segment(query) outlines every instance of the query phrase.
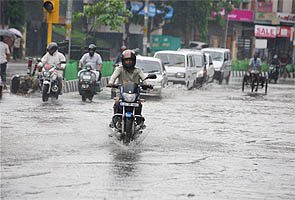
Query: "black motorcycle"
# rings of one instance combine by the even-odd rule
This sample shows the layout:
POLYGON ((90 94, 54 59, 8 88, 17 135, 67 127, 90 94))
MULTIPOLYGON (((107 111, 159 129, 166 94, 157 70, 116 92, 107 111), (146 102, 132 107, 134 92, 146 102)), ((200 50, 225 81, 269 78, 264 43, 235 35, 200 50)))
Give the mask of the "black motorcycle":
POLYGON ((273 80, 274 80, 275 85, 276 84, 279 77, 280 67, 280 65, 275 65, 271 64, 269 68, 268 77, 270 83, 272 79, 273 80))
POLYGON ((86 101, 88 98, 91 102, 94 96, 94 95, 101 91, 100 86, 100 82, 97 82, 97 78, 95 73, 92 70, 91 66, 87 65, 86 65, 84 70, 80 71, 78 77, 79 81, 78 85, 79 93, 82 97, 82 101, 86 101))
MULTIPOLYGON (((117 99, 119 106, 119 112, 114 115, 110 126, 113 130, 118 140, 122 141, 127 144, 136 139, 142 132, 145 127, 144 123, 144 119, 141 114, 141 111, 140 90, 147 90, 148 88, 152 89, 154 87, 147 85, 134 83, 132 82, 128 82, 121 85, 115 85, 112 87, 117 88, 121 86, 120 93, 122 98, 119 100, 117 99)), ((149 74, 146 79, 155 79, 158 77, 154 74, 149 74)))

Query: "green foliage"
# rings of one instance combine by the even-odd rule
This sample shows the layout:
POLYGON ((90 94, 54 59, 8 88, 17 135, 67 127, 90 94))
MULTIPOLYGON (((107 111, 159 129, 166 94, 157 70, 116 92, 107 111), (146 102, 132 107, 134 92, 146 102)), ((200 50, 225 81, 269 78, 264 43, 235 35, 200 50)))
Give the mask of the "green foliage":
MULTIPOLYGON (((232 61, 232 71, 248 71, 249 62, 250 60, 248 59, 246 60, 236 60, 232 61)), ((262 62, 262 72, 268 72, 269 68, 269 64, 265 62, 262 62)))
POLYGON ((89 18, 94 17, 95 21, 94 26, 97 25, 103 25, 108 26, 112 29, 110 30, 120 31, 119 27, 121 27, 124 22, 128 19, 128 17, 132 16, 131 12, 124 8, 124 1, 120 0, 102 0, 92 5, 88 5, 84 6, 84 13, 78 12, 80 13, 75 13, 73 16, 73 20, 77 20, 77 19, 82 17, 85 16, 89 18))
POLYGON ((25 18, 24 5, 23 1, 17 0, 12 0, 8 1, 4 1, 4 16, 8 18, 9 26, 17 29, 23 32, 24 28, 25 18))

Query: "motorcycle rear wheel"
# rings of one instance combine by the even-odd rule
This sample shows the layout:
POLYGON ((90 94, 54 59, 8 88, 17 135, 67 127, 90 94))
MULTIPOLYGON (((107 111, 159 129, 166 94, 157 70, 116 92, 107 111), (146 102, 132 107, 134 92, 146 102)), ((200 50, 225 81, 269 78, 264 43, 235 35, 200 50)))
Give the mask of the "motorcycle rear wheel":
POLYGON ((86 100, 86 96, 84 95, 82 95, 82 101, 85 102, 86 100))

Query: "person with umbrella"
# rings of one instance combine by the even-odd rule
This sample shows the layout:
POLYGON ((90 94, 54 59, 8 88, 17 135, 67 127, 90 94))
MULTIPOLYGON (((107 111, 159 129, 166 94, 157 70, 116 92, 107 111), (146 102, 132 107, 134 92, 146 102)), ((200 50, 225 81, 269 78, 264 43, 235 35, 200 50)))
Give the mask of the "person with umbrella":
POLYGON ((1 77, 1 80, 3 84, 3 88, 5 89, 7 88, 6 85, 6 76, 7 62, 9 61, 10 57, 10 52, 9 48, 7 44, 3 42, 4 38, 4 37, 0 35, 0 64, 1 72, 0 70, 1 74, 0 73, 1 77))

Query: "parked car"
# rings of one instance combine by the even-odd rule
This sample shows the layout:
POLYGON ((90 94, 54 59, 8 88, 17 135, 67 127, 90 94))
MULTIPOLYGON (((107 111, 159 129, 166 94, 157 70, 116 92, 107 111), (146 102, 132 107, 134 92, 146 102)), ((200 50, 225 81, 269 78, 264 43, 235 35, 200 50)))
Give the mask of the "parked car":
POLYGON ((161 59, 162 63, 164 64, 166 69, 168 73, 168 80, 169 82, 185 84, 188 89, 193 89, 191 88, 196 87, 198 82, 202 83, 203 79, 203 74, 206 62, 204 54, 200 51, 184 50, 178 51, 159 51, 155 53, 154 57, 161 59))
POLYGON ((215 71, 212 57, 211 56, 209 53, 205 53, 206 58, 206 62, 207 78, 207 82, 209 83, 213 82, 214 78, 214 73, 215 71))
POLYGON ((231 73, 232 66, 232 62, 231 53, 229 49, 221 48, 205 48, 200 51, 207 53, 208 53, 212 56, 214 68, 215 69, 214 78, 214 79, 218 80, 221 85, 224 78, 225 79, 227 84, 228 84, 231 73))
POLYGON ((209 47, 208 43, 201 42, 197 41, 190 41, 189 44, 188 48, 193 49, 198 49, 198 50, 209 47))
POLYGON ((137 67, 143 70, 143 71, 146 75, 151 74, 156 74, 158 78, 154 79, 148 79, 147 82, 152 85, 153 85, 153 89, 149 89, 141 92, 141 94, 148 94, 160 96, 163 88, 165 88, 168 84, 168 76, 165 68, 162 63, 160 59, 152 57, 141 56, 137 56, 136 63, 136 67, 137 67))

